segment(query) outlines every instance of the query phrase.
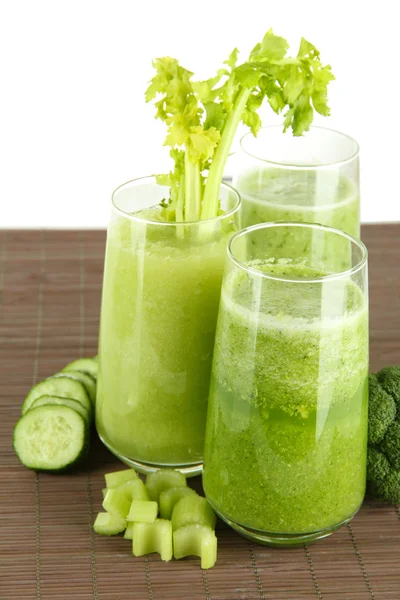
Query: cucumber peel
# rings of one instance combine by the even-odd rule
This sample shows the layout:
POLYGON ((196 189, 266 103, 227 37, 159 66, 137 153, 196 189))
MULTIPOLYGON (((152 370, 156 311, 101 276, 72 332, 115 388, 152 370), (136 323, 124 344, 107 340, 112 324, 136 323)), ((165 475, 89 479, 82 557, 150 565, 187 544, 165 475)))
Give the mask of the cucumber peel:
POLYGON ((67 371, 56 374, 54 377, 66 376, 79 381, 82 383, 89 397, 92 404, 93 408, 95 408, 96 396, 96 390, 97 386, 96 383, 96 379, 90 373, 83 371, 72 371, 67 371))
POLYGON ((97 380, 98 370, 98 363, 96 359, 92 358, 81 358, 71 362, 62 369, 62 372, 71 371, 84 371, 90 374, 97 380))
POLYGON ((146 500, 133 500, 127 517, 127 521, 146 523, 152 523, 156 520, 158 512, 158 506, 157 502, 146 500))
POLYGON ((189 496, 194 496, 198 494, 191 488, 187 486, 182 486, 180 487, 170 488, 161 492, 160 497, 159 503, 160 509, 160 514, 161 518, 167 519, 171 519, 172 512, 174 507, 179 500, 184 497, 189 496))
POLYGON ((81 415, 84 419, 88 427, 90 426, 91 422, 91 416, 88 410, 78 401, 71 398, 65 398, 54 396, 45 395, 40 397, 33 401, 29 410, 45 405, 60 405, 67 406, 73 409, 81 415))
POLYGON ((158 502, 161 492, 169 488, 182 487, 187 485, 185 476, 178 471, 171 469, 161 469, 146 476, 146 487, 150 500, 158 502))
POLYGON ((132 537, 132 551, 135 556, 142 556, 150 553, 157 552, 163 561, 167 561, 171 560, 173 555, 172 542, 172 526, 170 521, 161 519, 157 519, 154 523, 134 523, 132 537))
POLYGON ((217 539, 213 530, 208 527, 197 524, 192 524, 174 531, 173 536, 174 554, 174 558, 179 559, 193 555, 201 557, 201 569, 208 569, 214 566, 216 562, 217 552, 217 539))
POLYGON ((34 401, 40 397, 46 395, 52 395, 60 397, 64 397, 74 399, 80 402, 85 407, 86 407, 92 418, 92 405, 88 395, 84 386, 81 382, 66 376, 57 375, 57 376, 48 378, 32 387, 32 388, 26 397, 22 406, 22 415, 24 415, 31 407, 34 401))

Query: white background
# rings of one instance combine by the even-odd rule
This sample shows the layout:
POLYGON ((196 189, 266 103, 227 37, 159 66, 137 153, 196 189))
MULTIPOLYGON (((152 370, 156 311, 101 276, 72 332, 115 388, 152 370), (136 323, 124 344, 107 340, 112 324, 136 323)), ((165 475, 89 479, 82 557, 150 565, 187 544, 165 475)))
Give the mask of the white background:
MULTIPOLYGON (((234 47, 239 46, 242 60, 270 27, 289 40, 294 54, 301 36, 306 37, 320 49, 323 62, 331 64, 337 80, 330 87, 331 119, 317 119, 316 123, 340 129, 356 138, 361 146, 362 221, 400 220, 399 176, 400 104, 399 90, 400 54, 395 0, 368 1, 246 0, 235 1, 147 0, 0 0, 0 227, 103 227, 108 221, 110 194, 115 187, 126 180, 168 169, 168 154, 162 143, 165 132, 163 124, 153 119, 153 107, 144 103, 143 93, 152 74, 151 58, 167 55, 176 57, 199 78, 211 77, 234 47)), ((265 125, 276 121, 269 108, 263 111, 265 125)))

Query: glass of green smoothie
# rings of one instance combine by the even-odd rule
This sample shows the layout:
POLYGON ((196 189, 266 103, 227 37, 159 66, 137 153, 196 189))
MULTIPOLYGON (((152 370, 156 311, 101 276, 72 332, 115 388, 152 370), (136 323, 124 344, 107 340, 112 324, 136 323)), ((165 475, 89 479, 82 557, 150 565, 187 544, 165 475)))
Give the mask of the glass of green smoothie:
POLYGON ((313 127, 303 136, 294 136, 288 133, 283 133, 281 126, 269 126, 261 129, 255 138, 250 132, 241 139, 241 151, 234 156, 232 163, 234 187, 238 190, 242 198, 243 223, 244 227, 263 222, 288 221, 319 223, 340 229, 358 238, 360 233, 359 172, 359 148, 356 141, 343 133, 322 127, 313 127))
POLYGON ((368 316, 367 251, 362 242, 337 229, 314 224, 283 222, 252 226, 234 235, 229 245, 216 334, 206 432, 203 483, 208 500, 219 515, 242 535, 264 544, 290 546, 312 541, 329 535, 357 512, 364 498, 366 474, 368 379, 368 316), (332 253, 325 250, 333 246, 341 252, 339 264, 332 253), (281 242, 289 235, 299 243, 286 246, 281 242))
POLYGON ((171 188, 156 183, 154 178, 148 177, 126 183, 115 191, 112 198, 112 217, 108 230, 101 313, 98 388, 96 411, 97 430, 104 444, 122 460, 143 472, 149 472, 163 465, 179 469, 189 475, 201 472, 203 455, 205 426, 213 345, 227 243, 239 226, 240 197, 229 185, 221 184, 219 216, 201 221, 168 221, 168 206, 165 201, 171 188))

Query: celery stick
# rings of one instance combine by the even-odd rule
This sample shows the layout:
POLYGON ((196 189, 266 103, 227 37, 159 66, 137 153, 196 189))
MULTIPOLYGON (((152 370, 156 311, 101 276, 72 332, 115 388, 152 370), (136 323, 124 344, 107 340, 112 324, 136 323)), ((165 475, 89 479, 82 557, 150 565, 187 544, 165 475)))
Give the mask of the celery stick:
POLYGON ((133 522, 128 522, 124 535, 124 538, 127 539, 132 540, 133 534, 133 522))
POLYGON ((149 474, 146 479, 146 487, 150 500, 158 502, 161 492, 169 488, 186 486, 186 479, 184 475, 178 471, 171 469, 161 469, 149 474))
POLYGON ((182 498, 190 495, 193 496, 198 494, 193 489, 187 486, 180 487, 170 488, 161 492, 159 501, 160 511, 160 517, 166 519, 170 519, 172 514, 173 509, 176 503, 182 498))
POLYGON ((107 512, 100 512, 97 516, 94 525, 94 529, 98 534, 110 536, 123 532, 126 526, 126 520, 119 517, 111 514, 107 512))
POLYGON ((138 476, 134 469, 128 469, 126 470, 122 470, 106 474, 105 476, 105 480, 107 488, 110 489, 118 487, 127 482, 138 478, 138 476))
POLYGON ((130 500, 136 500, 149 501, 149 497, 145 485, 141 479, 137 478, 124 484, 118 488, 116 488, 120 490, 127 494, 130 500))
POLYGON ((167 561, 171 560, 173 555, 172 546, 172 526, 170 521, 161 519, 157 519, 154 523, 133 523, 132 549, 134 556, 142 556, 150 553, 157 552, 160 556, 162 560, 167 561))
POLYGON ((158 512, 158 506, 157 502, 145 500, 133 500, 127 517, 127 521, 147 523, 152 523, 156 520, 158 512))
POLYGON ((127 515, 129 511, 131 502, 129 497, 122 491, 117 488, 108 490, 102 504, 103 508, 112 515, 120 518, 126 520, 127 515))
POLYGON ((179 500, 173 509, 171 521, 172 525, 174 531, 191 524, 196 524, 205 526, 214 529, 216 522, 216 517, 211 507, 206 498, 197 495, 195 496, 190 495, 179 500))
POLYGON ((207 569, 212 567, 216 564, 217 550, 217 539, 213 530, 205 526, 192 524, 177 530, 173 533, 174 557, 177 559, 193 555, 201 557, 201 569, 207 569))

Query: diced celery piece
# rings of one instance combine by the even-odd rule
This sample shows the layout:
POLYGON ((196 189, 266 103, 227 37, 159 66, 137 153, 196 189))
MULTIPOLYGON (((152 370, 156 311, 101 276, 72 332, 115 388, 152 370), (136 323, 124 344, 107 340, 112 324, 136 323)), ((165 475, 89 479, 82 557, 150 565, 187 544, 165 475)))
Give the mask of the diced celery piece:
POLYGON ((127 519, 129 521, 147 523, 152 523, 156 520, 158 512, 158 506, 157 502, 145 500, 133 500, 128 514, 127 519))
POLYGON ((161 519, 157 519, 154 523, 133 523, 132 551, 135 556, 142 556, 150 553, 157 552, 160 556, 162 560, 167 561, 171 560, 173 555, 172 546, 172 526, 170 521, 161 519))
POLYGON ((107 488, 103 488, 102 490, 102 494, 103 498, 104 499, 106 495, 108 490, 107 488))
POLYGON ((206 498, 197 495, 195 496, 190 495, 179 500, 176 504, 172 512, 171 522, 174 531, 182 527, 192 524, 202 525, 214 529, 216 522, 216 517, 211 507, 206 498))
POLYGON ((127 515, 130 509, 131 501, 129 497, 126 493, 122 491, 117 488, 108 490, 102 504, 103 508, 112 515, 120 518, 126 520, 127 515))
POLYGON ((173 535, 174 553, 174 558, 179 559, 188 556, 194 555, 201 557, 201 569, 207 569, 212 567, 216 564, 217 550, 217 539, 213 530, 205 526, 192 524, 174 531, 173 535))
POLYGON ((118 487, 127 482, 138 478, 138 476, 134 469, 127 469, 105 474, 105 479, 107 488, 110 489, 118 487))
POLYGON ((119 517, 111 514, 107 512, 99 512, 94 523, 94 529, 98 534, 110 536, 111 535, 115 535, 122 532, 126 526, 126 520, 119 517))
POLYGON ((198 494, 193 489, 187 486, 180 487, 170 488, 161 492, 159 502, 160 510, 160 514, 161 518, 170 519, 172 514, 173 509, 176 503, 182 498, 190 495, 193 496, 198 494))
POLYGON ((128 522, 124 535, 124 538, 127 539, 132 540, 133 534, 133 524, 132 522, 128 522))
POLYGON ((186 477, 181 473, 172 469, 161 469, 149 474, 146 479, 146 486, 150 500, 158 502, 161 492, 170 488, 186 486, 186 477))
POLYGON ((117 488, 115 488, 124 493, 129 497, 130 501, 135 500, 149 501, 149 497, 144 483, 139 477, 122 485, 117 488))

